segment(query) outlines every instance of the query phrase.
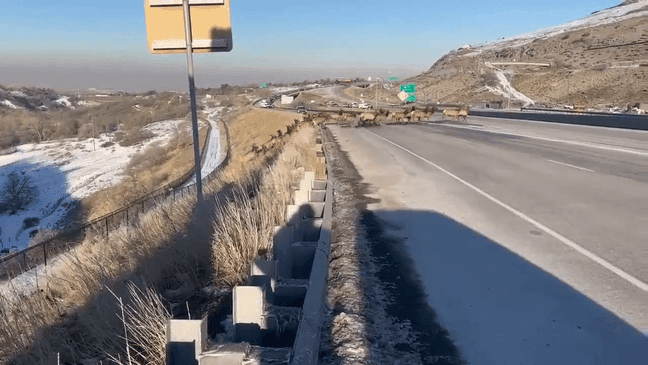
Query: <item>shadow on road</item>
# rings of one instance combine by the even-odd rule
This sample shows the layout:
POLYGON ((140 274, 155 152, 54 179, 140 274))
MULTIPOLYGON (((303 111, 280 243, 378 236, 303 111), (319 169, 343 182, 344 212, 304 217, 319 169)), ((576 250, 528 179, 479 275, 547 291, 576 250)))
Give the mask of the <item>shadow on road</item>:
POLYGON ((388 310, 391 315, 411 322, 414 329, 420 333, 420 341, 425 344, 427 358, 445 354, 452 355, 453 341, 470 363, 495 364, 643 364, 648 356, 648 338, 626 322, 550 274, 478 233, 441 214, 425 211, 372 211, 364 210, 361 220, 366 229, 373 257, 380 268, 379 277, 394 299, 388 310))

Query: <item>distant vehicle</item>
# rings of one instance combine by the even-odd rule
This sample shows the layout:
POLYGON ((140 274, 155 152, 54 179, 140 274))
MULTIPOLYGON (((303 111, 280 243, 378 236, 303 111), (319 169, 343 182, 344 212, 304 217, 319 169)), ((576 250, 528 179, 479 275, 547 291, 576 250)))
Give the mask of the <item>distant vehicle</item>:
POLYGON ((269 106, 268 102, 266 100, 262 100, 259 104, 260 107, 264 108, 268 108, 269 106))
POLYGON ((354 102, 352 104, 351 102, 351 107, 354 108, 358 108, 358 103, 354 102))
POLYGON ((298 106, 296 109, 298 113, 307 113, 306 108, 303 106, 298 106))
POLYGON ((372 109, 372 105, 370 104, 364 103, 360 103, 358 107, 361 109, 372 109))
POLYGON ((343 107, 346 108, 351 108, 351 104, 343 104, 343 107))

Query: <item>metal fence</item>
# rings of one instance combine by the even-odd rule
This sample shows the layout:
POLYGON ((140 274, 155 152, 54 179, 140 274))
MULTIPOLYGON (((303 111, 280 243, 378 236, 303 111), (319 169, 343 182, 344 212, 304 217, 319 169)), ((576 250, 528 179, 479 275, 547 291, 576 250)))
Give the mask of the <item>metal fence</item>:
MULTIPOLYGON (((135 224, 141 214, 153 208, 166 199, 171 198, 175 200, 180 198, 187 194, 195 193, 196 185, 183 186, 192 176, 195 171, 195 166, 192 169, 168 184, 144 195, 125 206, 107 214, 84 223, 65 228, 45 240, 20 251, 10 253, 0 258, 0 280, 5 280, 16 276, 41 264, 47 265, 50 260, 59 254, 67 251, 79 244, 86 236, 88 229, 94 229, 109 237, 110 230, 118 228, 123 224, 129 226, 135 224)), ((215 179, 220 167, 202 179, 205 184, 215 179)), ((203 156, 207 145, 205 142, 200 155, 203 156)), ((228 152, 226 158, 221 165, 225 165, 229 156, 228 152)), ((211 126, 209 126, 207 137, 211 132, 211 126)))

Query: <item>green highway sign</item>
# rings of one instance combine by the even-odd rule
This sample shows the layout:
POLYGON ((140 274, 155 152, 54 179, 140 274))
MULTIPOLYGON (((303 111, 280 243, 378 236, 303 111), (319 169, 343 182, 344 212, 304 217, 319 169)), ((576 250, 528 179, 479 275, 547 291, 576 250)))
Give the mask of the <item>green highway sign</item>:
POLYGON ((266 83, 262 83, 261 85, 260 83, 260 88, 266 88, 267 86, 267 84, 266 83))
POLYGON ((389 77, 389 80, 392 81, 397 81, 398 79, 398 77, 389 77))
POLYGON ((416 96, 412 94, 405 100, 408 102, 416 102, 416 96))
POLYGON ((401 90, 406 92, 409 93, 413 93, 416 91, 416 87, 415 84, 411 83, 406 85, 401 85, 401 90))

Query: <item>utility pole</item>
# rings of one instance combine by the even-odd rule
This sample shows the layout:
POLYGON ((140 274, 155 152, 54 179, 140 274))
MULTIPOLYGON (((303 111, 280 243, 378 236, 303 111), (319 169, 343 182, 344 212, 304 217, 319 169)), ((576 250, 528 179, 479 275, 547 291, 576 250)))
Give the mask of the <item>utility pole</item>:
POLYGON ((93 151, 96 151, 95 142, 96 137, 95 128, 95 124, 94 122, 95 118, 93 114, 92 118, 93 134, 93 151))
POLYGON ((197 196, 197 204, 200 206, 202 202, 202 191, 201 168, 201 160, 199 146, 198 125, 197 120, 196 99, 194 75, 193 58, 192 33, 190 11, 188 0, 183 0, 185 30, 187 58, 188 76, 190 97, 191 113, 192 120, 193 138, 195 165, 197 196))

